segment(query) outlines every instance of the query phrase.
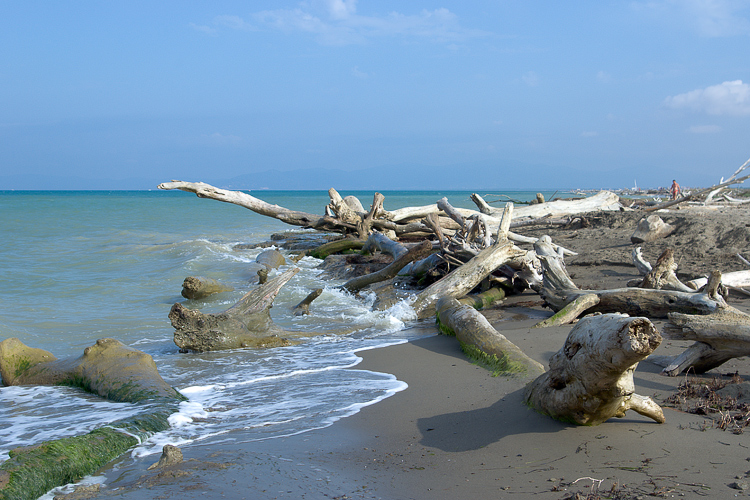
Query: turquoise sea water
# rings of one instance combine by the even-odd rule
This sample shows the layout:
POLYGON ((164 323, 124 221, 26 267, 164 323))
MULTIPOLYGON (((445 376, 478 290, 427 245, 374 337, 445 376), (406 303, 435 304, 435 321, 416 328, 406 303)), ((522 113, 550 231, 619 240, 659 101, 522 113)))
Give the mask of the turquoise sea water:
MULTIPOLYGON (((307 256, 295 265, 302 270, 282 290, 271 309, 274 320, 282 327, 312 333, 302 344, 286 348, 181 354, 174 345, 167 313, 175 302, 210 313, 227 309, 252 287, 250 264, 261 250, 235 250, 235 244, 265 242, 272 233, 299 229, 234 205, 199 198, 181 191, 152 191, 0 192, 0 219, 3 243, 0 247, 0 340, 15 336, 29 346, 47 349, 59 358, 80 356, 84 348, 101 338, 115 338, 154 357, 162 377, 190 398, 172 420, 172 428, 135 448, 134 456, 160 452, 164 443, 187 446, 243 429, 256 439, 274 438, 325 426, 406 387, 389 374, 356 370, 356 351, 391 344, 434 333, 431 321, 417 328, 405 303, 383 312, 371 310, 368 301, 334 290, 336 283, 319 279, 318 260, 307 256), (189 301, 179 295, 185 276, 210 276, 236 289, 202 301, 189 301), (310 316, 294 317, 290 309, 315 288, 326 290, 313 304, 310 316), (347 335, 324 334, 352 327, 355 332, 347 335)), ((11 448, 81 433, 140 411, 135 405, 108 402, 67 387, 0 387, 0 461, 11 448)), ((329 198, 325 191, 258 191, 250 194, 283 207, 322 215, 329 198)), ((446 196, 455 207, 475 208, 467 192, 384 192, 386 209, 426 205, 446 196)), ((358 196, 366 208, 372 201, 373 192, 341 192, 358 196)), ((536 192, 506 192, 514 200, 531 200, 536 192)))

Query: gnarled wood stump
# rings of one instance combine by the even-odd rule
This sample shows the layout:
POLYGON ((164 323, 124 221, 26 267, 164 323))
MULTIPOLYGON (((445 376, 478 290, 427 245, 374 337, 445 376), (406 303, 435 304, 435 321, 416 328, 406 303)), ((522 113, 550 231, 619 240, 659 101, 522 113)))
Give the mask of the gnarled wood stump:
POLYGON ((639 361, 653 352, 663 339, 648 318, 633 318, 618 314, 583 317, 571 331, 562 349, 549 360, 550 370, 537 378, 526 387, 525 400, 532 408, 553 418, 581 425, 597 425, 613 417, 622 417, 627 410, 631 409, 660 423, 664 423, 664 416, 660 407, 649 398, 635 394, 633 375, 639 361))

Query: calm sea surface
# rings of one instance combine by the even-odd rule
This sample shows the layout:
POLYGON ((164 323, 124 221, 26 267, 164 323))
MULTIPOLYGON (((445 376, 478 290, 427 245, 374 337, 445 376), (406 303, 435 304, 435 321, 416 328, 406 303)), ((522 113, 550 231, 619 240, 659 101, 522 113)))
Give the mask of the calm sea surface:
MULTIPOLYGON (((297 346, 273 349, 181 354, 173 342, 168 313, 175 301, 205 312, 220 312, 230 307, 252 287, 250 265, 261 250, 234 250, 235 244, 265 242, 272 233, 298 229, 234 205, 199 198, 184 192, 146 191, 0 192, 0 218, 2 241, 0 248, 0 340, 15 336, 29 346, 46 349, 59 358, 78 356, 99 338, 114 338, 153 357, 163 378, 189 398, 171 420, 172 427, 141 444, 133 452, 134 456, 159 453, 164 443, 184 446, 216 438, 240 428, 260 439, 276 438, 328 425, 407 387, 389 374, 357 370, 357 351, 401 342, 435 332, 430 322, 417 326, 407 305, 401 304, 387 311, 373 311, 366 301, 335 290, 336 282, 320 280, 317 259, 306 257, 294 265, 302 270, 282 289, 271 312, 275 322, 287 329, 309 331, 312 335, 297 346), (202 301, 189 301, 179 295, 185 276, 209 276, 236 289, 202 301), (326 290, 313 304, 309 316, 294 317, 289 310, 315 288, 326 290), (347 335, 324 334, 350 328, 355 332, 347 335)), ((136 405, 108 402, 69 387, 0 387, 0 462, 11 448, 83 433, 105 424, 143 411, 136 405)), ((329 197, 325 191, 257 191, 252 196, 292 209, 323 215, 329 197)), ((467 192, 384 192, 386 209, 432 204, 445 195, 454 206, 475 208, 467 192)), ((341 192, 358 196, 367 209, 372 201, 373 192, 341 192)), ((515 200, 532 200, 535 192, 505 192, 515 200)))

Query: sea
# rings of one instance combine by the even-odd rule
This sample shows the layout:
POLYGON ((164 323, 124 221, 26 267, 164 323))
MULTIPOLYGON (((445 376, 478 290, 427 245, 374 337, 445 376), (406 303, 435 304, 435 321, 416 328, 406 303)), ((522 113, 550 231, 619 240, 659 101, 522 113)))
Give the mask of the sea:
MULTIPOLYGON (((320 260, 308 256, 280 268, 297 267, 301 270, 282 288, 270 312, 275 323, 286 329, 310 333, 298 345, 264 349, 246 349, 182 354, 174 343, 168 313, 174 302, 209 314, 227 310, 254 286, 252 264, 261 250, 247 247, 268 241, 273 233, 303 230, 233 204, 199 198, 187 192, 154 190, 142 191, 0 191, 0 341, 14 336, 29 346, 48 350, 58 358, 76 358, 99 338, 114 338, 153 357, 162 378, 188 398, 170 418, 170 428, 147 438, 129 452, 133 458, 160 454, 164 444, 188 447, 223 439, 240 429, 249 440, 275 439, 325 427, 408 387, 391 374, 357 369, 360 352, 437 334, 433 321, 417 321, 407 299, 385 311, 373 310, 374 297, 367 294, 356 296, 337 289, 338 281, 321 279, 320 260), (211 277, 235 289, 200 300, 187 300, 180 294, 186 276, 211 277), (309 316, 294 316, 291 308, 318 287, 325 291, 311 304, 309 316)), ((6 460, 10 449, 83 433, 144 411, 141 405, 108 401, 74 388, 50 386, 0 386, 0 462, 6 460)), ((384 191, 386 209, 430 205, 445 196, 456 207, 475 208, 468 191, 384 191)), ((322 215, 329 200, 327 191, 260 191, 248 194, 286 208, 322 215)), ((488 201, 532 200, 537 191, 476 191, 488 201)), ((342 196, 356 195, 367 210, 374 192, 340 192, 342 196)))

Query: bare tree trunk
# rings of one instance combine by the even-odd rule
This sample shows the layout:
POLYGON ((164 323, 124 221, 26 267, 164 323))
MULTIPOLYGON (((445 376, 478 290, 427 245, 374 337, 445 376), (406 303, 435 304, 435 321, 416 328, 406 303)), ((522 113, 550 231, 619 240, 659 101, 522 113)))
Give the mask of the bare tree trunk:
POLYGON ((583 317, 571 331, 563 347, 549 360, 550 370, 526 386, 525 401, 534 409, 553 418, 580 425, 597 425, 613 417, 622 417, 627 410, 631 409, 660 423, 665 421, 661 408, 649 398, 635 394, 633 375, 638 362, 654 351, 662 341, 661 336, 647 318, 632 318, 617 314, 583 317))
POLYGON ((204 314, 199 311, 188 309, 178 303, 174 304, 169 314, 174 330, 174 343, 183 350, 207 351, 245 347, 263 347, 283 345, 290 345, 291 341, 278 337, 285 332, 273 323, 269 313, 274 299, 280 290, 300 269, 294 268, 288 270, 248 293, 236 304, 222 313, 214 314, 204 314))
POLYGON ((440 328, 444 333, 453 334, 463 344, 474 346, 493 359, 496 369, 502 373, 535 377, 544 372, 544 365, 530 358, 514 344, 492 327, 488 320, 473 307, 468 305, 464 305, 454 298, 450 297, 442 297, 437 304, 437 316, 440 328))

